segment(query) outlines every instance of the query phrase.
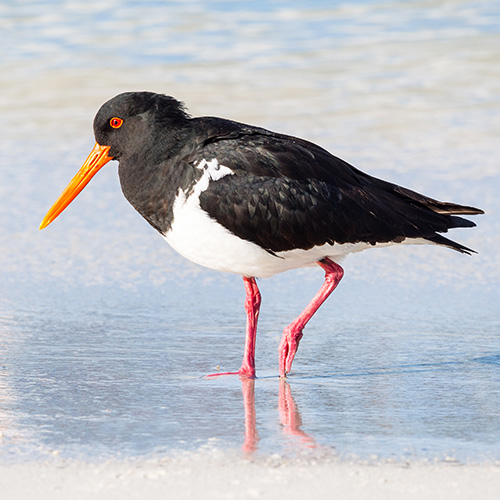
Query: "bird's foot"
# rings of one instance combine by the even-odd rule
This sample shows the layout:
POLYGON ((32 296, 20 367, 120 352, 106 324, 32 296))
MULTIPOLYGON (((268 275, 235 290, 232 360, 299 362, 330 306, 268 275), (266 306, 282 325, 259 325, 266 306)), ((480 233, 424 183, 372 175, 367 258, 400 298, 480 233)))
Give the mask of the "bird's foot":
POLYGON ((256 379, 255 368, 250 367, 242 366, 239 371, 235 372, 218 372, 211 374, 206 375, 205 378, 213 378, 221 376, 232 375, 238 375, 240 379, 256 379))
POLYGON ((303 335, 302 328, 293 327, 291 324, 289 327, 285 328, 282 337, 279 348, 279 373, 281 378, 284 378, 291 370, 292 363, 298 348, 301 339, 303 335))

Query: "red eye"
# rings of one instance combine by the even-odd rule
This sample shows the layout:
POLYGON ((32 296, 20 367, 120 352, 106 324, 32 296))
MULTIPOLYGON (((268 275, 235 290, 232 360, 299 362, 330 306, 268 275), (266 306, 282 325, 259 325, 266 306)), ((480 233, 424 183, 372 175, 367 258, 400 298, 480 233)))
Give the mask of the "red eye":
POLYGON ((110 120, 110 126, 113 128, 117 128, 121 127, 123 123, 123 119, 116 117, 115 117, 110 120))

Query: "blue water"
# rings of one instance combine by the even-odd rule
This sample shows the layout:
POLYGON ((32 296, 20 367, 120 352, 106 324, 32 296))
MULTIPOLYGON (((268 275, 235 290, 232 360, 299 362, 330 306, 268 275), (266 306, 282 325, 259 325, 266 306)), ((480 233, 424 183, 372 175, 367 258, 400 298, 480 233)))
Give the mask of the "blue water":
POLYGON ((23 2, 0 5, 2 39, 7 49, 0 52, 1 160, 0 183, 0 462, 44 460, 53 455, 88 460, 190 452, 205 447, 263 456, 304 454, 377 459, 455 459, 462 462, 500 460, 500 259, 499 174, 500 140, 500 8, 495 2, 318 2, 305 6, 299 2, 86 2, 23 2), (475 218, 478 228, 452 232, 452 237, 479 252, 469 257, 441 248, 409 247, 372 250, 347 259, 343 282, 307 327, 287 385, 277 379, 277 349, 282 329, 298 314, 322 283, 321 269, 299 270, 259 282, 263 298, 257 345, 257 381, 244 383, 234 377, 206 380, 203 374, 240 367, 244 335, 244 292, 241 278, 202 269, 176 255, 127 203, 120 192, 114 163, 106 167, 56 222, 40 233, 37 228, 44 214, 85 159, 93 144, 91 123, 98 106, 118 92, 137 88, 165 92, 184 100, 192 113, 221 115, 309 138, 368 172, 434 196, 484 208, 487 215, 475 218))

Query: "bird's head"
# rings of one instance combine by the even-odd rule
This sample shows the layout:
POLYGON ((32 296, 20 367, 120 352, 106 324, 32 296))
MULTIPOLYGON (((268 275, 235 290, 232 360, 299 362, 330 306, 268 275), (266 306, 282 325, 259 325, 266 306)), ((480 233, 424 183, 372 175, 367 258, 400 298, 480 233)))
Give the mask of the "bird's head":
POLYGON ((189 118, 183 107, 182 103, 169 96, 147 92, 130 92, 120 94, 103 104, 94 119, 94 132, 96 144, 80 169, 47 213, 40 226, 40 230, 49 225, 77 196, 100 169, 111 160, 119 160, 125 157, 135 154, 151 155, 153 151, 159 152, 170 145, 161 143, 176 140, 175 135, 165 133, 174 123, 177 127, 189 118))

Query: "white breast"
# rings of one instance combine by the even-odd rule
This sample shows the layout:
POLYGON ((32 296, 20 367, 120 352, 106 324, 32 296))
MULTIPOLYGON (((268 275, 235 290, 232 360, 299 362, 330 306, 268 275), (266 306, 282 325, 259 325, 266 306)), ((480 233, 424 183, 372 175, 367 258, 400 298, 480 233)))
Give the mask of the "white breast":
MULTIPOLYGON (((175 200, 173 210, 173 220, 170 230, 163 236, 166 240, 175 250, 186 258, 200 265, 217 270, 235 273, 247 276, 259 276, 262 268, 273 268, 273 262, 279 260, 257 245, 236 236, 208 216, 206 212, 201 209, 199 199, 201 193, 207 189, 210 182, 218 180, 227 175, 232 175, 233 171, 227 167, 220 165, 215 158, 210 161, 202 160, 196 167, 203 171, 203 175, 187 198, 185 192, 180 189, 175 200)), ((279 271, 270 272, 266 271, 265 275, 272 275, 279 271)))

